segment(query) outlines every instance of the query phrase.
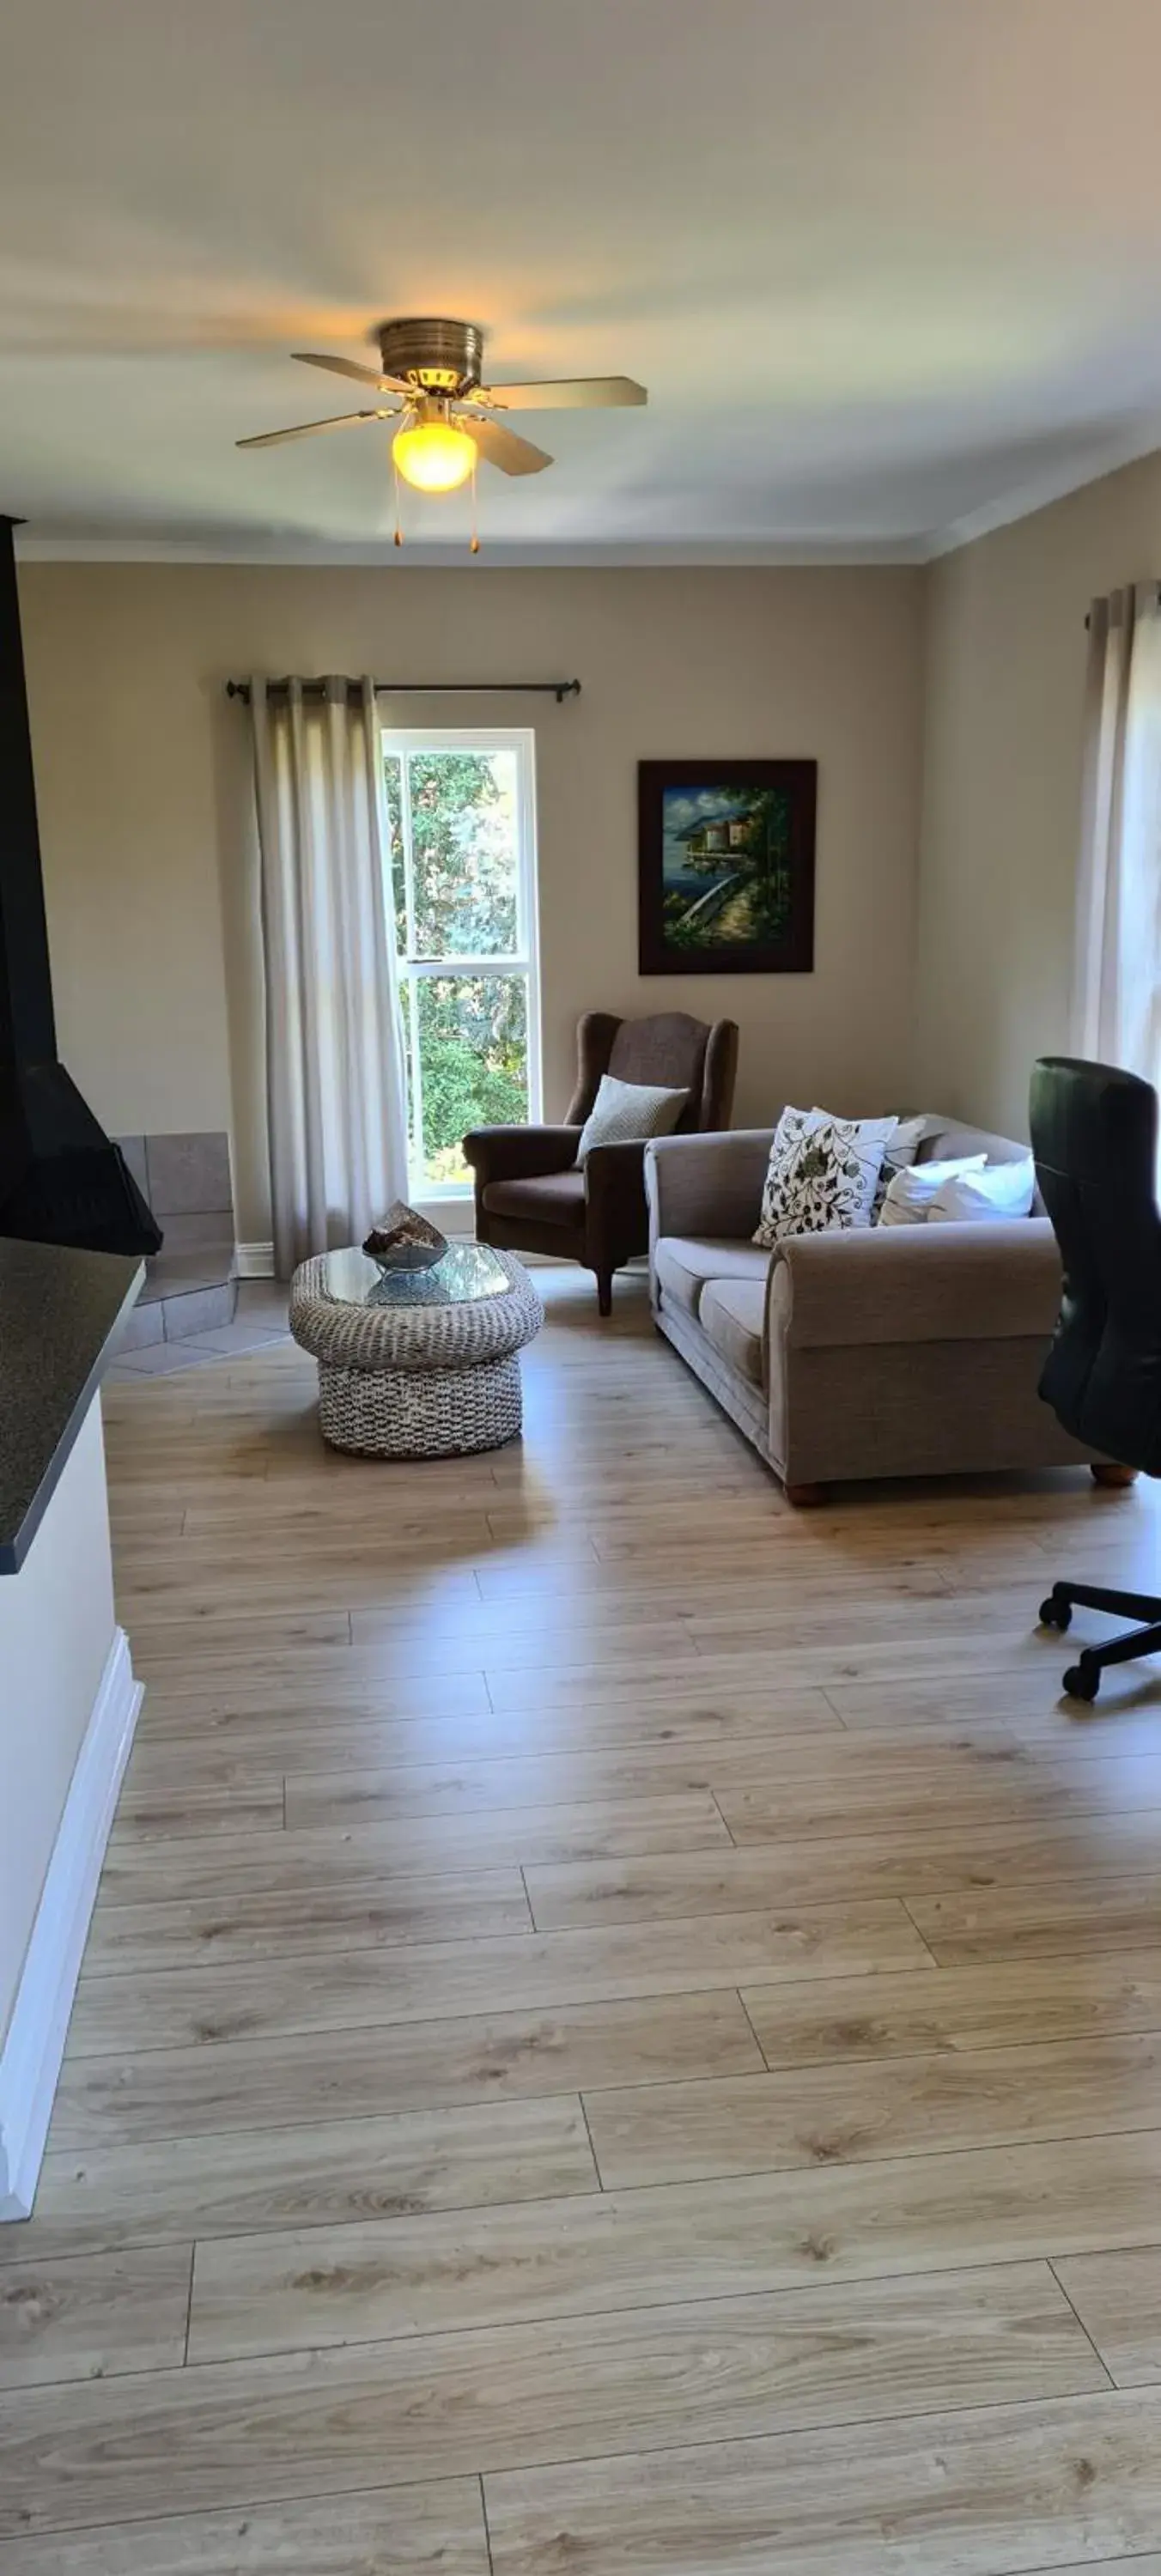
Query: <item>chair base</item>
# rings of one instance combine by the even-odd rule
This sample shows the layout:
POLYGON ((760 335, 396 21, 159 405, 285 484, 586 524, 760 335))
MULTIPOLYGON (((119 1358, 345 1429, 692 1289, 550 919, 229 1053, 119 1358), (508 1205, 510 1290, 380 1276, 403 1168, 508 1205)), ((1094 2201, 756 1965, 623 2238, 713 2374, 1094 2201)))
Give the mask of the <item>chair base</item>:
POLYGON ((1082 1649, 1077 1664, 1064 1672, 1062 1688, 1067 1695, 1092 1704, 1098 1696, 1102 1672, 1108 1667, 1161 1653, 1161 1597, 1063 1581, 1055 1583, 1040 1609, 1040 1624, 1063 1633, 1070 1628, 1073 1606, 1089 1608, 1115 1616, 1123 1616, 1143 1623, 1099 1644, 1082 1649))

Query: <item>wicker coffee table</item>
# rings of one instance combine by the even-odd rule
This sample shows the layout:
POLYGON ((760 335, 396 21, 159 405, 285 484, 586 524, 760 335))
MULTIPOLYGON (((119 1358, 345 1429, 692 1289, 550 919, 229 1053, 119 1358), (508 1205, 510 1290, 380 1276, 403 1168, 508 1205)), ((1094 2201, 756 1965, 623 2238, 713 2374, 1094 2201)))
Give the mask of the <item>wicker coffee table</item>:
POLYGON ((291 1286, 290 1329, 296 1341, 318 1359, 320 1425, 326 1442, 339 1449, 384 1457, 435 1458, 498 1447, 519 1433, 523 1416, 518 1350, 533 1338, 543 1321, 542 1304, 523 1266, 509 1253, 473 1244, 451 1244, 442 1260, 429 1270, 384 1272, 356 1247, 308 1259, 296 1270, 291 1286))

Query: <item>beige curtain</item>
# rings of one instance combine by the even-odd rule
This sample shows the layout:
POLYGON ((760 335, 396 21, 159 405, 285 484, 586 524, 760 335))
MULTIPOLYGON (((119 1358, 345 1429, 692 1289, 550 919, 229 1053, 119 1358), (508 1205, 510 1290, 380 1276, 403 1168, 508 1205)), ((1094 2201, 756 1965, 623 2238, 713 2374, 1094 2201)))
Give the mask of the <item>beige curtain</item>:
POLYGON ((1080 878, 1078 895, 1072 1044, 1079 1056, 1120 1066, 1161 1083, 1161 591, 1154 581, 1095 600, 1090 611, 1080 878))
POLYGON ((388 845, 379 725, 372 683, 364 678, 358 698, 344 679, 327 679, 323 698, 304 699, 301 681, 273 699, 257 677, 251 684, 265 970, 267 1083, 275 1269, 285 1279, 300 1259, 342 1243, 359 1242, 393 1198, 407 1196, 405 1084, 393 919, 388 909, 388 845))

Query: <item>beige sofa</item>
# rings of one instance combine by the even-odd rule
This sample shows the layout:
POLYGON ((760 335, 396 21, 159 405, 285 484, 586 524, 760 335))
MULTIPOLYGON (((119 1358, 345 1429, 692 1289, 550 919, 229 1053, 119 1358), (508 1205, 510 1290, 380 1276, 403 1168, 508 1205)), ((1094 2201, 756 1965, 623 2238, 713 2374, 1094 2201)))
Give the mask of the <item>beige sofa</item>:
MULTIPOLYGON (((1038 1378, 1060 1301, 1061 1269, 1051 1228, 1037 1207, 1028 1219, 996 1224, 928 1224, 795 1236, 768 1252, 753 1246, 773 1128, 654 1140, 646 1150, 651 1292, 655 1322, 785 1484, 792 1500, 812 1500, 831 1481, 1048 1467, 1091 1460, 1061 1429, 1037 1392, 1038 1378)), ((948 1121, 927 1135, 920 1160, 986 1151, 991 1162, 1022 1158, 1028 1148, 948 1121)))

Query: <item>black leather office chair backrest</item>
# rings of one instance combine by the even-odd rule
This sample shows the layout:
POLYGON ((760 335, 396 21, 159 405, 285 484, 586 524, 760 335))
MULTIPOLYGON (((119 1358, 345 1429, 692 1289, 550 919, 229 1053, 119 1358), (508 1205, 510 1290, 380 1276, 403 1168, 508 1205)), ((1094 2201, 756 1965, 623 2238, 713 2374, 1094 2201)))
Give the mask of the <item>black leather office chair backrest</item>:
POLYGON ((1152 1086, 1123 1070, 1066 1058, 1044 1058, 1035 1067, 1031 1089, 1031 1136, 1039 1187, 1061 1251, 1064 1273, 1062 1309, 1039 1389, 1065 1428, 1084 1444, 1153 1475, 1161 1474, 1161 1223, 1155 1197, 1157 1098, 1152 1086))

